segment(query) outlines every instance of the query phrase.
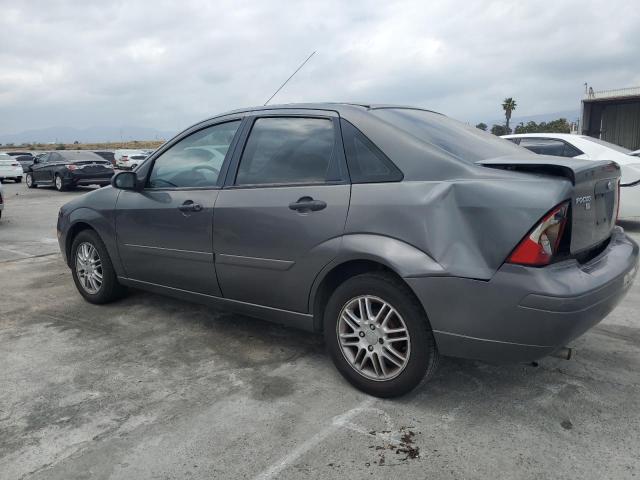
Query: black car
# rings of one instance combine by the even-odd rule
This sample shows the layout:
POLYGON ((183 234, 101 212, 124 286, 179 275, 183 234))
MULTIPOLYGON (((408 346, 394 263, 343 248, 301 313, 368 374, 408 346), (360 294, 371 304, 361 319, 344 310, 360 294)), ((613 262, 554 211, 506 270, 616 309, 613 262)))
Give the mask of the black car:
POLYGON ((96 184, 102 186, 108 185, 114 173, 113 166, 97 154, 87 151, 63 151, 47 153, 35 158, 26 175, 26 183, 29 188, 35 188, 39 186, 53 186, 60 191, 80 185, 89 185, 96 184))

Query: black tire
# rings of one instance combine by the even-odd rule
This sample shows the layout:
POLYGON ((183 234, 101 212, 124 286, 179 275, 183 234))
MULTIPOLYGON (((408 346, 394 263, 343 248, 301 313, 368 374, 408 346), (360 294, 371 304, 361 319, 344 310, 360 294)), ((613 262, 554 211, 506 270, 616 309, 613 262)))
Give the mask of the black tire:
POLYGON ((22 176, 18 177, 15 177, 14 180, 15 183, 21 183, 22 181, 22 176))
POLYGON ((95 304, 102 304, 114 301, 122 297, 126 292, 126 288, 119 283, 107 250, 99 235, 94 230, 83 230, 74 238, 71 249, 71 259, 70 263, 74 282, 80 294, 89 302, 95 304), (78 249, 83 243, 87 243, 93 246, 97 251, 101 261, 102 267, 102 284, 99 290, 95 293, 88 292, 83 286, 79 278, 76 266, 78 249))
POLYGON ((37 185, 34 180, 31 172, 28 172, 26 175, 26 183, 28 188, 37 188, 37 185))
POLYGON ((382 273, 367 273, 352 277, 339 286, 330 298, 325 311, 323 328, 326 344, 330 355, 339 372, 355 387, 370 395, 386 398, 400 396, 407 393, 434 375, 439 361, 439 355, 429 323, 421 304, 407 286, 402 281, 390 274, 382 273), (377 297, 392 306, 400 315, 406 326, 411 347, 404 369, 396 376, 387 380, 373 380, 360 373, 352 363, 348 361, 343 353, 338 336, 338 321, 343 308, 353 299, 363 295, 377 297))
POLYGON ((61 192, 66 190, 67 189, 62 178, 57 173, 54 178, 54 186, 57 191, 61 192))

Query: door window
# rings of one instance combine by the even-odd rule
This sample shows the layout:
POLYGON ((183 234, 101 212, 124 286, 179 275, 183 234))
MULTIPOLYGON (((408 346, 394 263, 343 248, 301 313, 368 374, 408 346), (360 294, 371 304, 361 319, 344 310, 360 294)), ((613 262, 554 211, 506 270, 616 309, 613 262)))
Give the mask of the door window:
POLYGON ((242 156, 236 178, 236 185, 293 184, 324 183, 329 178, 335 146, 335 135, 333 123, 330 119, 290 117, 273 117, 269 118, 260 118, 255 121, 242 156))
POLYGON ((183 188, 212 187, 216 186, 224 159, 240 124, 240 120, 215 125, 198 131, 180 141, 171 147, 155 160, 148 182, 148 188, 183 188))

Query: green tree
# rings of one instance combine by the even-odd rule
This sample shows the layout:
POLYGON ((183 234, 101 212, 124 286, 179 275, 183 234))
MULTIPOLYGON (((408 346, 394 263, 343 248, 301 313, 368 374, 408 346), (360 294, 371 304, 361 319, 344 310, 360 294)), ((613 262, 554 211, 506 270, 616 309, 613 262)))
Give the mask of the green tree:
POLYGON ((530 121, 526 124, 520 123, 515 129, 515 133, 570 133, 570 126, 568 122, 565 118, 560 118, 552 121, 537 123, 533 121, 530 121))
POLYGON ((505 112, 506 125, 505 123, 505 125, 508 130, 509 128, 509 124, 511 117, 512 112, 516 109, 517 105, 515 101, 512 97, 507 97, 509 98, 505 98, 502 104, 502 107, 505 112))
POLYGON ((476 128, 480 129, 484 131, 486 131, 488 127, 485 123, 481 122, 476 125, 476 128))
POLYGON ((494 124, 491 129, 491 133, 497 136, 499 136, 506 135, 511 133, 511 129, 503 125, 500 125, 494 124))

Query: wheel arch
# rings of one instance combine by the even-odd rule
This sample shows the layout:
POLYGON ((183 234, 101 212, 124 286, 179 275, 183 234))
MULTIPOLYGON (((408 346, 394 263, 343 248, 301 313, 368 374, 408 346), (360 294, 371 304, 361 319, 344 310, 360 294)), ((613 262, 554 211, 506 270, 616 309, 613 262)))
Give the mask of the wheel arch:
POLYGON ((91 225, 87 222, 83 221, 78 221, 69 227, 69 229, 65 241, 65 252, 67 260, 68 265, 71 266, 71 250, 74 240, 80 232, 87 230, 92 230, 98 235, 100 235, 98 231, 91 225))
POLYGON ((427 254, 413 246, 394 238, 378 235, 362 234, 344 235, 342 240, 341 254, 318 274, 312 286, 309 298, 309 311, 313 316, 313 326, 315 331, 321 331, 324 317, 324 309, 330 296, 339 285, 351 277, 368 272, 384 272, 390 274, 404 284, 407 288, 416 298, 427 314, 425 307, 419 299, 409 284, 405 281, 405 277, 433 275, 444 275, 444 269, 427 254))

